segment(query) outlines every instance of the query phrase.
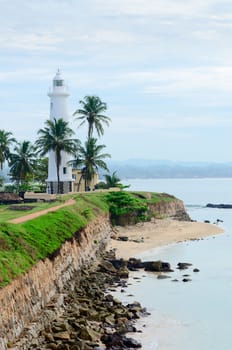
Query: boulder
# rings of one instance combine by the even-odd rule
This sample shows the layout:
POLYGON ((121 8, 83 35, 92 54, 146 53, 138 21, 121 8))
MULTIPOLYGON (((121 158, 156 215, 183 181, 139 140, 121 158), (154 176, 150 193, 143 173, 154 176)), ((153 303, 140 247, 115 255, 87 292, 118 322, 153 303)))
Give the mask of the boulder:
POLYGON ((160 261, 146 261, 148 262, 143 262, 143 264, 145 271, 163 272, 172 272, 171 267, 171 265, 169 263, 160 261))
POLYGON ((179 262, 177 265, 177 269, 184 270, 185 269, 189 269, 187 268, 193 265, 191 263, 179 262))

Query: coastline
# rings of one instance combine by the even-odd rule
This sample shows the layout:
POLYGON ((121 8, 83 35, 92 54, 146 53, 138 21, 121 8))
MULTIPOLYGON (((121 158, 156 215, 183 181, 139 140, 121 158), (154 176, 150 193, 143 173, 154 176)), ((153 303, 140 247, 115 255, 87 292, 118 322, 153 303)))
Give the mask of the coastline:
POLYGON ((179 221, 171 219, 157 219, 151 222, 140 223, 132 226, 119 227, 115 227, 113 236, 109 242, 108 249, 115 249, 116 255, 118 258, 129 259, 130 257, 134 257, 139 254, 154 248, 164 246, 172 243, 176 243, 189 240, 201 239, 208 236, 219 234, 225 232, 222 228, 217 226, 217 225, 199 222, 195 222, 179 221), (123 241, 119 240, 119 237, 128 237, 128 241, 123 241))
MULTIPOLYGON (((202 222, 190 222, 174 220, 170 219, 156 220, 152 222, 141 223, 133 226, 119 227, 115 227, 115 237, 111 239, 108 249, 115 249, 115 253, 118 258, 128 259, 131 257, 137 257, 141 254, 153 249, 175 243, 194 240, 199 240, 211 236, 221 234, 225 231, 216 225, 202 222), (128 241, 122 241, 118 240, 119 235, 128 237, 128 241)), ((169 327, 173 331, 171 339, 176 339, 181 336, 185 329, 182 324, 168 316, 164 317, 156 310, 155 312, 146 305, 146 307, 152 316, 139 318, 136 323, 136 327, 140 332, 128 334, 135 339, 142 343, 142 349, 156 350, 158 347, 164 349, 167 343, 167 331, 169 327)), ((136 273, 131 272, 130 285, 136 285, 139 279, 141 280, 144 276, 144 272, 140 271, 136 273)), ((125 303, 128 303, 130 299, 130 294, 127 296, 117 291, 116 296, 125 303)), ((143 306, 143 300, 139 299, 139 300, 143 306)))

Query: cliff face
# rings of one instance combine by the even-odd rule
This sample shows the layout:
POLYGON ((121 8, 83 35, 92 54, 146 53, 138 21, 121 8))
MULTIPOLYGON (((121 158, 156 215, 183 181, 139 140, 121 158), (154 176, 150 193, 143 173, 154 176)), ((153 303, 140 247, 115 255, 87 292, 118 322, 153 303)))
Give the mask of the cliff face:
POLYGON ((155 204, 150 204, 149 207, 154 216, 160 217, 164 216, 183 221, 190 221, 190 218, 185 209, 183 202, 180 200, 175 198, 171 201, 162 201, 155 204))
MULTIPOLYGON (((38 316, 43 308, 49 304, 54 299, 60 298, 60 302, 62 305, 62 292, 68 281, 72 280, 74 273, 96 258, 97 253, 101 251, 110 237, 111 227, 108 216, 99 215, 96 219, 89 223, 86 228, 74 233, 73 237, 69 239, 55 252, 49 257, 40 261, 29 271, 23 275, 15 279, 12 283, 0 290, 0 350, 6 350, 10 344, 15 342, 25 328, 32 325, 33 319, 39 324, 38 316)), ((189 220, 182 201, 175 199, 167 202, 163 201, 157 204, 149 205, 150 210, 158 216, 167 216, 183 220, 189 220)), ((23 345, 18 345, 12 349, 23 350, 23 345)))
POLYGON ((13 343, 20 335, 24 328, 28 326, 44 307, 47 304, 59 293, 61 293, 66 283, 72 278, 73 274, 86 264, 96 257, 97 252, 101 250, 106 243, 110 236, 111 226, 108 217, 100 216, 89 224, 86 228, 75 234, 72 239, 66 241, 58 251, 54 253, 51 257, 37 263, 29 272, 14 280, 11 284, 0 290, 0 350, 6 350, 8 345, 13 343))

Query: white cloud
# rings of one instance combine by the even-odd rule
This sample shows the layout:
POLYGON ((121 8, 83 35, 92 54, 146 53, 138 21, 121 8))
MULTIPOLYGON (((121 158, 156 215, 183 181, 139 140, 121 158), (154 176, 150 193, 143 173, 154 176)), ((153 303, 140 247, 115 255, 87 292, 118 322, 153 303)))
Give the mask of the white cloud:
POLYGON ((182 129, 205 128, 232 127, 232 117, 225 117, 210 115, 211 116, 197 115, 189 115, 179 116, 174 114, 172 115, 168 114, 166 115, 150 117, 137 117, 129 118, 125 116, 114 119, 112 127, 113 132, 126 134, 127 133, 131 133, 142 134, 140 133, 148 134, 152 133, 158 130, 179 130, 180 134, 182 129))
POLYGON ((191 94, 204 94, 206 95, 213 92, 216 93, 223 93, 232 94, 232 66, 222 67, 224 66, 215 66, 211 67, 194 67, 186 68, 166 69, 162 69, 155 71, 148 71, 128 73, 124 78, 125 80, 140 84, 143 88, 142 90, 146 93, 177 96, 183 96, 191 94))
POLYGON ((166 16, 164 17, 176 15, 187 16, 198 15, 207 10, 216 1, 210 0, 203 0, 205 1, 197 0, 193 1, 189 0, 111 0, 110 2, 106 0, 99 0, 95 2, 97 2, 101 9, 105 13, 112 13, 119 15, 133 15, 140 16, 147 15, 152 16, 150 15, 166 16))

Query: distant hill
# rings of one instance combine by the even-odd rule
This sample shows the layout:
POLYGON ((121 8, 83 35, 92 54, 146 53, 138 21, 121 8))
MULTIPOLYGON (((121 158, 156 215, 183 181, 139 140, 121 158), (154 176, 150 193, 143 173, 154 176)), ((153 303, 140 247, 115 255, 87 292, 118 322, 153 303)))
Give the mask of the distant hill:
MULTIPOLYGON (((111 160, 107 161, 108 166, 111 172, 116 171, 118 176, 122 179, 131 178, 192 178, 215 177, 232 177, 232 162, 225 163, 197 162, 177 162, 165 160, 157 160, 135 159, 131 159, 126 161, 117 161, 111 160)), ((100 176, 104 174, 104 171, 100 176)))

